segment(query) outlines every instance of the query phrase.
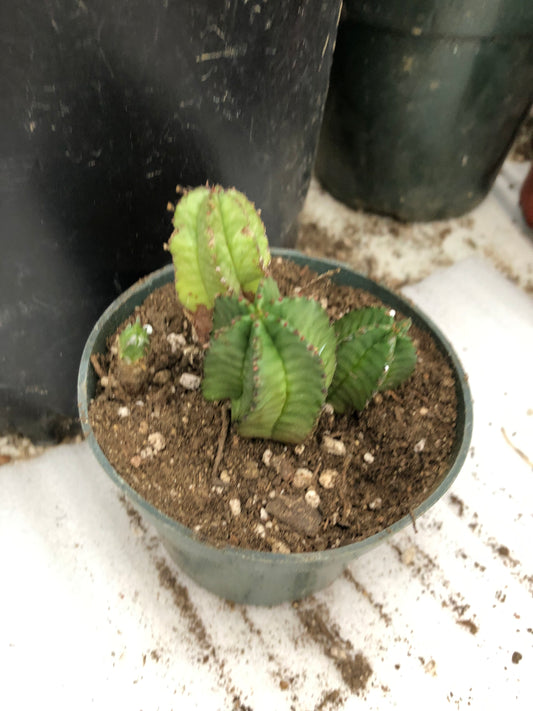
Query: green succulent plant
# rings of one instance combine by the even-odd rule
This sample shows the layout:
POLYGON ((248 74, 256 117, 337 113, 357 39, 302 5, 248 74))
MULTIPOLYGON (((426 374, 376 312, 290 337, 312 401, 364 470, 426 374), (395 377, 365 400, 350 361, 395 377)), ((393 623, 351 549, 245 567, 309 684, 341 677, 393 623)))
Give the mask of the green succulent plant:
POLYGON ((336 412, 343 413, 350 410, 363 410, 370 398, 377 392, 395 388, 411 374, 416 364, 416 350, 411 340, 407 335, 411 322, 407 319, 396 323, 393 314, 382 308, 371 307, 349 312, 333 324, 337 340, 336 369, 328 394, 328 401, 334 408, 336 412))
POLYGON ((309 435, 326 400, 339 413, 361 410, 376 392, 395 387, 410 375, 416 364, 416 350, 408 335, 410 320, 395 321, 394 314, 383 308, 368 308, 350 312, 331 325, 326 312, 317 301, 304 297, 281 297, 276 282, 265 274, 270 258, 263 224, 253 205, 238 191, 215 187, 194 189, 186 193, 174 212, 174 230, 169 247, 175 260, 177 296, 191 316, 208 311, 211 336, 204 363, 203 394, 207 400, 230 400, 232 419, 241 435, 298 443, 309 435))
POLYGON ((134 323, 129 325, 123 329, 118 338, 118 351, 119 359, 127 365, 136 363, 147 355, 150 345, 150 339, 151 327, 147 326, 141 326, 139 318, 134 323))
POLYGON ((207 400, 231 399, 232 420, 236 422, 239 433, 244 436, 265 438, 294 443, 301 441, 310 431, 323 404, 335 369, 335 334, 330 326, 327 314, 316 301, 302 297, 281 299, 277 285, 273 279, 266 279, 261 284, 253 301, 234 297, 221 297, 216 300, 213 321, 213 333, 204 365, 203 393, 207 400))
POLYGON ((186 192, 175 209, 173 220, 174 229, 168 247, 173 259, 175 270, 175 284, 179 300, 188 311, 194 314, 198 308, 212 309, 217 295, 229 293, 254 293, 265 274, 271 258, 264 226, 254 206, 243 194, 232 188, 226 190, 218 186, 196 188, 186 192))

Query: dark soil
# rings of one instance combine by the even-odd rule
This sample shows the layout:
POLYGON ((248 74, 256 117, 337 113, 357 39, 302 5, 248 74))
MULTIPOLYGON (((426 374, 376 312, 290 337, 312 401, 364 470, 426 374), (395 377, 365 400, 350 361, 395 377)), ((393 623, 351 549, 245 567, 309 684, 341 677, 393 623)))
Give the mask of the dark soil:
MULTIPOLYGON (((323 550, 363 539, 407 515, 428 495, 446 472, 455 436, 456 400, 455 386, 451 369, 429 335, 413 326, 410 330, 418 349, 418 366, 409 381, 396 390, 376 395, 361 414, 337 416, 325 409, 313 433, 298 446, 239 437, 230 424, 227 403, 206 403, 199 389, 184 388, 182 375, 202 376, 203 350, 195 341, 175 295, 173 283, 152 294, 131 318, 152 326, 151 349, 135 385, 140 392, 129 395, 117 379, 117 361, 113 338, 108 353, 94 362, 100 378, 97 394, 90 407, 90 420, 101 448, 120 475, 150 503, 196 532, 197 537, 218 546, 227 545, 285 553, 323 550), (319 506, 313 509, 307 502, 314 497, 319 506)), ((302 287, 305 294, 321 300, 333 319, 349 309, 377 303, 368 293, 334 285, 330 280, 277 258, 271 270, 285 295, 302 287)))

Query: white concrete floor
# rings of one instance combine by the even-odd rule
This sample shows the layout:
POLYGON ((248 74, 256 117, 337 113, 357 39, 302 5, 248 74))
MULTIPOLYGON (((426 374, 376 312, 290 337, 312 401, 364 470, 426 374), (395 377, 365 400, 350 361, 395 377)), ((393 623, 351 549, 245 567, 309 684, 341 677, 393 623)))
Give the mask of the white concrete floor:
POLYGON ((402 291, 431 316, 453 343, 467 372, 474 399, 474 431, 471 452, 451 492, 416 525, 350 566, 348 574, 297 608, 287 604, 270 610, 230 605, 199 588, 171 564, 152 530, 129 510, 83 443, 58 446, 35 457, 0 465, 0 708, 12 711, 47 708, 63 711, 116 708, 140 711, 254 709, 299 711, 416 709, 527 709, 533 697, 533 505, 533 392, 531 370, 533 347, 533 234, 524 225, 516 208, 518 188, 527 166, 507 162, 489 198, 467 218, 431 226, 405 226, 395 235, 390 221, 349 212, 313 185, 301 219, 335 240, 346 240, 345 261, 361 265, 381 279, 407 285, 402 291), (365 689, 358 692, 345 681, 363 657, 373 670, 365 689), (303 623, 302 609, 322 626, 321 640, 314 642, 303 623))
POLYGON ((468 215, 454 219, 424 223, 402 223, 392 219, 352 210, 335 200, 313 179, 301 217, 301 232, 299 246, 314 256, 334 256, 373 278, 397 287, 418 282, 439 268, 450 265, 472 256, 479 256, 489 260, 498 270, 533 295, 533 233, 524 223, 518 204, 518 193, 529 167, 528 163, 508 160, 504 165, 488 198, 468 215))

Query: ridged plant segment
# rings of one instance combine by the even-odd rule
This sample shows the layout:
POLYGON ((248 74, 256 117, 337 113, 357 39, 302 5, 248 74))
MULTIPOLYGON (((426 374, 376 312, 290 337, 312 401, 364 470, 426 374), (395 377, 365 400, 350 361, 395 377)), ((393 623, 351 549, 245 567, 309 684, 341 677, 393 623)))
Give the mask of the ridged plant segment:
POLYGON ((232 418, 241 436, 265 438, 292 443, 301 442, 312 429, 326 396, 335 368, 335 332, 330 326, 327 314, 316 301, 302 297, 281 299, 276 283, 271 279, 266 279, 260 286, 253 302, 230 296, 217 299, 213 317, 213 332, 204 365, 203 393, 207 400, 231 399, 232 418))
POLYGON ((195 313, 199 306, 212 310, 216 296, 231 293, 254 294, 270 263, 270 253, 263 223, 253 204, 241 193, 235 189, 224 189, 219 186, 209 187, 199 187, 186 192, 176 206, 173 219, 174 230, 169 241, 169 248, 174 262, 176 291, 181 304, 191 313, 195 313))
POLYGON ((416 349, 407 334, 410 324, 409 319, 396 323, 393 315, 382 308, 370 307, 348 313, 334 324, 337 341, 337 365, 328 395, 328 401, 338 413, 364 409, 367 403, 376 392, 395 388, 413 372, 416 362, 416 349))

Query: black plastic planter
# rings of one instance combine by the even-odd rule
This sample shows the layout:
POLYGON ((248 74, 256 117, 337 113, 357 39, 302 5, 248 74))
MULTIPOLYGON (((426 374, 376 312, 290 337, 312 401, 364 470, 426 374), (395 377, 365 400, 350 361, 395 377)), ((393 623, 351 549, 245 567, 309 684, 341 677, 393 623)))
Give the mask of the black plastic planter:
MULTIPOLYGON (((83 430, 97 460, 112 480, 146 519, 153 525, 172 558, 187 574, 202 586, 224 598, 247 604, 272 605, 304 597, 325 587, 341 574, 348 564, 412 522, 412 517, 406 516, 388 528, 360 542, 323 552, 295 554, 264 553, 232 547, 218 548, 199 541, 191 530, 165 515, 146 501, 130 487, 111 465, 98 445, 88 418, 88 407, 96 387, 96 376, 90 363, 91 354, 105 352, 108 339, 140 303, 155 289, 173 280, 174 269, 170 266, 154 273, 129 289, 108 308, 95 325, 88 339, 82 356, 78 379, 79 412, 83 430)), ((339 283, 365 289, 413 320, 417 325, 430 333, 449 362, 455 377, 458 406, 455 441, 447 470, 421 505, 412 512, 413 517, 419 517, 444 495, 460 471, 468 451, 472 432, 472 402, 465 374, 453 349, 437 327, 420 311, 383 287, 335 262, 313 259, 291 251, 277 249, 273 253, 303 264, 320 273, 339 267, 339 272, 334 278, 339 283)))
POLYGON ((346 0, 339 30, 315 171, 322 184, 336 198, 353 207, 396 216, 404 220, 431 220, 458 216, 472 209, 486 196, 511 145, 513 138, 533 99, 533 3, 520 0, 417 0, 408 4, 387 0, 372 2, 346 0))
POLYGON ((62 420, 75 415, 75 376, 86 332, 104 307, 136 279, 169 261, 162 248, 172 229, 164 211, 177 185, 197 185, 207 181, 240 188, 261 207, 271 243, 290 246, 295 240, 295 221, 307 192, 326 93, 341 0, 246 2, 242 0, 131 0, 127 3, 103 0, 87 3, 4 0, 0 12, 1 25, 0 190, 0 433, 13 428, 40 440, 54 435, 62 420))

